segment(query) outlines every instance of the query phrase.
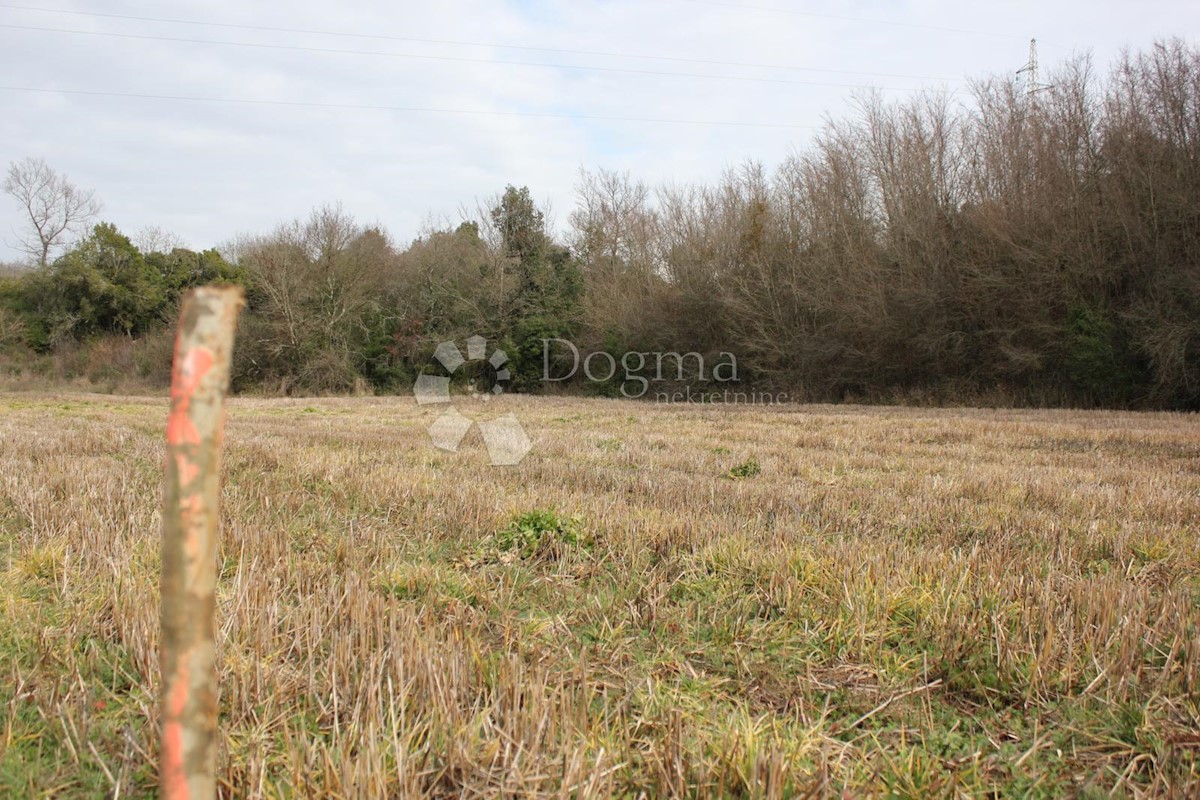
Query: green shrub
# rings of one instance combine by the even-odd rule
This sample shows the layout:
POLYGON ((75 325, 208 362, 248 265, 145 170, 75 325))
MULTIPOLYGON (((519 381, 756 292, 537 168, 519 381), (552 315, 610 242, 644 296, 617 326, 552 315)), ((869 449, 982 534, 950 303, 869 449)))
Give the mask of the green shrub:
POLYGON ((1144 366, 1140 364, 1129 346, 1127 335, 1106 311, 1078 304, 1070 311, 1066 333, 1067 338, 1065 359, 1067 377, 1075 389, 1084 393, 1095 403, 1124 403, 1134 398, 1146 379, 1144 366))
MULTIPOLYGON (((546 388, 542 380, 545 367, 544 360, 543 340, 571 339, 573 327, 568 320, 550 315, 537 315, 518 320, 502 343, 502 347, 509 359, 508 367, 512 375, 511 382, 506 388, 519 392, 536 392, 546 388)), ((550 374, 559 374, 552 365, 550 374)))

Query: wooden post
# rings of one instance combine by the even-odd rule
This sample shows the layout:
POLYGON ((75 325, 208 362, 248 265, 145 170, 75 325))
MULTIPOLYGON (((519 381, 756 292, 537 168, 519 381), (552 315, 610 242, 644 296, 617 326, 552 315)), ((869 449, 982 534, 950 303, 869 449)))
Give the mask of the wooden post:
POLYGON ((214 656, 214 624, 217 544, 224 398, 228 387, 234 332, 244 293, 237 287, 201 287, 190 292, 183 301, 175 346, 165 471, 161 589, 161 716, 160 795, 169 800, 208 800, 215 797, 217 686, 214 656))

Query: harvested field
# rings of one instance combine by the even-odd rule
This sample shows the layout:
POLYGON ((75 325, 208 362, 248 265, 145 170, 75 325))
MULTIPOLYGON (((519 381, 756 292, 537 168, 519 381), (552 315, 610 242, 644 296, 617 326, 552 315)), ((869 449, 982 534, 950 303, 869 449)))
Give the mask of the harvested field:
MULTIPOLYGON (((492 467, 476 430, 457 454, 431 448, 426 427, 439 413, 404 399, 232 400, 228 421, 218 622, 223 747, 219 778, 228 796, 646 797, 941 796, 1197 796, 1200 782, 1200 417, 1176 414, 817 406, 733 407, 504 396, 486 406, 486 416, 514 412, 536 445, 519 467, 492 467)), ((165 399, 13 394, 0 397, 0 715, 0 796, 145 796, 155 791, 160 489, 165 399)))

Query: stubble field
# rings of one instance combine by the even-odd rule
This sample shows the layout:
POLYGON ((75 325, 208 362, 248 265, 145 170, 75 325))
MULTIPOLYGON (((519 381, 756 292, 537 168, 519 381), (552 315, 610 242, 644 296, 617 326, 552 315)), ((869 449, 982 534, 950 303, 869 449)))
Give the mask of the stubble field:
MULTIPOLYGON (((1200 423, 1196 415, 799 406, 729 407, 507 397, 462 411, 476 417, 515 412, 536 445, 519 467, 491 467, 477 430, 456 455, 431 448, 426 428, 438 414, 410 399, 233 400, 228 419, 218 613, 223 792, 236 797, 658 797, 1194 795, 1200 793, 1200 423)), ((0 403, 0 796, 139 797, 155 792, 159 510, 166 399, 11 394, 0 403)))

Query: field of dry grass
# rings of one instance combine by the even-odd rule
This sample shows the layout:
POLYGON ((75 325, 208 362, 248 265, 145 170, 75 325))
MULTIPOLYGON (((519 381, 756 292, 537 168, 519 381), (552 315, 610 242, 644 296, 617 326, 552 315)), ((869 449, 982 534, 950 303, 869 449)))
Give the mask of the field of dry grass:
MULTIPOLYGON (((438 413, 402 399, 233 400, 228 421, 218 629, 221 672, 222 783, 228 796, 651 797, 1197 795, 1200 780, 1200 418, 1185 415, 832 407, 659 406, 618 401, 503 397, 487 413, 516 412, 536 445, 519 467, 491 468, 477 432, 457 455, 430 448, 425 427, 438 413)), ((166 400, 13 394, 0 397, 0 796, 143 796, 155 790, 159 511, 166 400)))

